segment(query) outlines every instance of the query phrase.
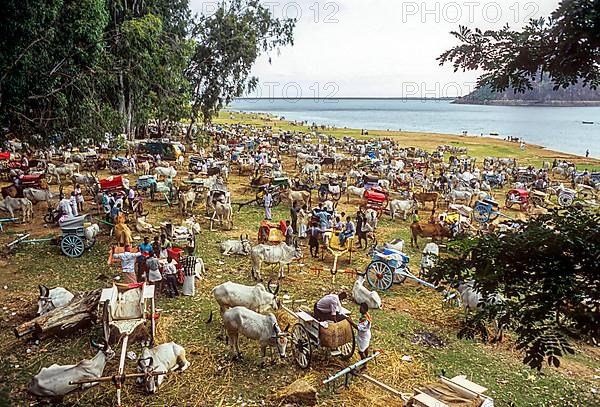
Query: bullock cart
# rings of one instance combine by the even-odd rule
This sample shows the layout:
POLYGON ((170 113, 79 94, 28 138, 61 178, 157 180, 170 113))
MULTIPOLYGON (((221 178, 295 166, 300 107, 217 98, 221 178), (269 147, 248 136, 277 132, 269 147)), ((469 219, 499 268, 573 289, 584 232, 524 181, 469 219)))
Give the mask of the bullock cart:
MULTIPOLYGON (((117 406, 121 407, 121 389, 127 378, 145 377, 147 373, 125 374, 125 361, 129 338, 136 331, 150 322, 149 341, 149 346, 153 345, 156 328, 155 317, 154 286, 145 283, 131 284, 119 284, 113 283, 112 287, 103 289, 100 298, 98 307, 102 306, 102 322, 104 338, 108 344, 112 338, 116 339, 112 343, 118 342, 122 338, 121 350, 118 370, 116 375, 89 379, 68 383, 72 384, 80 384, 94 382, 105 382, 112 381, 116 389, 117 406)), ((166 374, 166 372, 152 372, 147 374, 155 376, 166 374)))
POLYGON ((512 189, 507 192, 505 203, 505 206, 510 209, 514 205, 519 205, 521 210, 522 211, 526 211, 529 204, 529 192, 524 189, 512 189))
POLYGON ((480 223, 486 223, 492 221, 496 219, 500 216, 510 219, 513 219, 508 216, 504 214, 499 211, 499 203, 491 199, 485 199, 476 201, 473 211, 473 219, 480 223))
MULTIPOLYGON (((282 308, 298 320, 291 330, 292 354, 297 365, 302 369, 307 369, 310 365, 313 352, 320 347, 325 348, 330 350, 332 356, 338 356, 343 360, 348 360, 353 356, 356 346, 356 341, 354 332, 350 323, 346 320, 336 323, 330 321, 326 322, 317 321, 310 313, 300 310, 294 312, 284 306, 282 308)), ((350 313, 346 310, 342 310, 346 313, 350 313)))
POLYGON ((388 205, 389 199, 389 193, 383 189, 378 187, 374 187, 368 190, 365 190, 363 197, 367 202, 360 206, 364 210, 370 209, 375 210, 379 219, 388 205))
POLYGON ((278 244, 285 241, 285 221, 280 221, 284 224, 276 224, 272 223, 267 220, 261 220, 258 231, 258 243, 261 244, 261 243, 278 244))
POLYGON ((368 282, 374 288, 383 291, 387 290, 391 287, 393 283, 403 283, 408 277, 420 284, 436 290, 437 287, 413 275, 410 271, 408 265, 410 257, 397 250, 386 248, 376 248, 373 253, 371 262, 367 267, 365 271, 368 282))
POLYGON ((320 201, 333 200, 331 201, 337 202, 341 198, 342 192, 340 184, 336 177, 329 177, 327 181, 320 184, 318 191, 318 196, 320 201))
POLYGON ((562 188, 557 192, 558 198, 558 202, 561 207, 568 207, 572 205, 575 200, 577 192, 574 190, 567 188, 562 188))
POLYGON ((92 226, 90 215, 82 215, 76 217, 70 218, 59 222, 59 226, 62 234, 58 242, 61 249, 61 252, 69 257, 80 257, 86 249, 90 249, 95 244, 95 233, 90 233, 86 234, 86 229, 92 226))

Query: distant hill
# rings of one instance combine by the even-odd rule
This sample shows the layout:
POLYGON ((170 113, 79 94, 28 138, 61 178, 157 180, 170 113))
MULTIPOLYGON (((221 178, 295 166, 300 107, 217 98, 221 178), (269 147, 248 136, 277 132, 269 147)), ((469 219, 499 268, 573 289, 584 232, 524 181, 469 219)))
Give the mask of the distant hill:
POLYGON ((600 106, 600 90, 591 90, 588 86, 584 87, 579 84, 565 89, 553 90, 553 83, 548 79, 533 82, 533 89, 522 93, 516 93, 511 89, 497 93, 492 91, 488 86, 477 89, 467 95, 457 99, 452 103, 465 104, 513 105, 536 105, 559 106, 600 106))

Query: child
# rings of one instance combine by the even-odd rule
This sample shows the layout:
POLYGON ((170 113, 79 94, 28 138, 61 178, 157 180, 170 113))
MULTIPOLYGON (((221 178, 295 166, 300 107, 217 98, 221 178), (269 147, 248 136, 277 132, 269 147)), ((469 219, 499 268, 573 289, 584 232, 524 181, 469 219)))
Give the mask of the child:
POLYGON ((74 189, 78 210, 79 212, 83 212, 84 206, 84 198, 79 184, 76 184, 75 189, 74 189))
MULTIPOLYGON (((360 308, 360 317, 359 322, 357 326, 357 337, 359 354, 362 360, 363 359, 367 358, 369 353, 369 348, 371 337, 371 327, 372 319, 368 312, 368 305, 365 303, 361 303, 360 308)), ((365 364, 363 369, 367 369, 365 364)))
POLYGON ((293 244, 293 235, 294 231, 291 225, 289 220, 286 220, 285 225, 286 225, 285 234, 285 241, 288 246, 292 246, 293 244))

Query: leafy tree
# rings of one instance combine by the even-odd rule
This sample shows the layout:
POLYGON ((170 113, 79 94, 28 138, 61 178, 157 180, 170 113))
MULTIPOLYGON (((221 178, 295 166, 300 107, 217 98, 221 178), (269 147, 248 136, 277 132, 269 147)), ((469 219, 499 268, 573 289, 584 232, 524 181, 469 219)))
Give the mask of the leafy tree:
POLYGON ((273 17, 268 9, 262 6, 258 0, 227 0, 222 2, 216 12, 210 16, 203 16, 195 23, 192 34, 196 44, 187 74, 191 87, 191 121, 190 130, 200 115, 208 122, 225 105, 248 90, 253 90, 259 81, 254 77, 249 78, 251 69, 258 56, 275 48, 293 43, 294 19, 281 20, 273 17))
POLYGON ((89 126, 98 124, 98 117, 103 114, 104 106, 97 102, 92 89, 87 86, 93 73, 93 68, 102 53, 102 39, 108 18, 103 0, 59 0, 50 2, 41 0, 22 1, 8 0, 3 3, 3 11, 0 24, 0 119, 4 126, 34 144, 43 144, 47 138, 59 134, 67 141, 89 136, 89 126), (82 110, 84 106, 89 107, 82 116, 82 110))
MULTIPOLYGON (((449 256, 442 258, 433 272, 434 280, 450 282, 475 281, 477 289, 484 294, 499 293, 507 300, 501 310, 490 307, 491 312, 484 314, 486 319, 499 318, 499 322, 515 328, 517 348, 525 351, 524 363, 541 370, 545 358, 550 365, 559 366, 559 358, 566 352, 573 352, 564 333, 565 322, 569 324, 570 332, 588 336, 597 342, 600 332, 600 213, 574 209, 554 211, 547 215, 523 224, 520 231, 500 235, 492 234, 476 238, 464 238, 452 244, 449 256)), ((475 324, 480 315, 469 322, 475 324)))
POLYGON ((480 69, 484 71, 477 81, 479 86, 490 85, 492 90, 500 92, 510 87, 516 92, 523 92, 527 89, 532 89, 532 81, 546 73, 551 77, 555 89, 564 88, 580 83, 595 89, 600 83, 600 0, 563 0, 549 18, 530 21, 521 31, 511 30, 508 25, 500 30, 483 32, 479 29, 472 30, 463 26, 451 33, 462 43, 437 57, 441 65, 452 61, 455 70, 475 70, 480 69))

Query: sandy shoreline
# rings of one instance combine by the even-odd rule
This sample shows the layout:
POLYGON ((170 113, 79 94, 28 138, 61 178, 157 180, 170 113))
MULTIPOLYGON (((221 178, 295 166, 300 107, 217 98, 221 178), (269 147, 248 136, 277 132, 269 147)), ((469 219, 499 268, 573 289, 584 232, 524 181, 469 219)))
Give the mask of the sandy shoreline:
MULTIPOLYGON (((503 157, 508 156, 517 158, 525 162, 537 165, 544 161, 565 160, 575 163, 582 169, 586 168, 591 171, 600 170, 600 160, 591 157, 587 158, 583 156, 549 149, 544 146, 525 142, 526 146, 525 151, 519 150, 519 143, 507 141, 498 136, 482 135, 461 135, 423 132, 366 129, 369 135, 361 135, 361 129, 336 127, 332 128, 319 129, 320 132, 338 137, 351 136, 360 139, 367 139, 375 137, 392 137, 401 139, 411 143, 406 145, 432 150, 439 145, 447 144, 454 145, 458 144, 469 148, 469 153, 477 157, 494 156, 503 157)), ((292 120, 280 120, 278 115, 261 112, 246 112, 233 109, 224 109, 218 120, 225 123, 238 122, 257 125, 269 125, 284 130, 309 131, 306 126, 299 126, 292 120)))

